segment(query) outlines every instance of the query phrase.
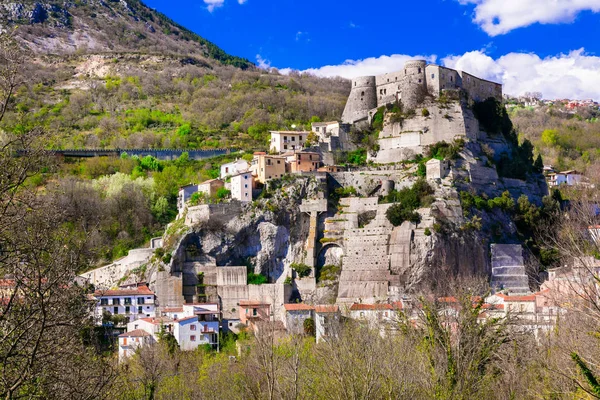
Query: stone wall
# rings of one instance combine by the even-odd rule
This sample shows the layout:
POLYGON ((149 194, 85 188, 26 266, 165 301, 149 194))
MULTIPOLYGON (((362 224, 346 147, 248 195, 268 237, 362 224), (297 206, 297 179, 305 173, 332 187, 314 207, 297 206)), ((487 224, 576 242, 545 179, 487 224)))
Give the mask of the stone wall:
POLYGON ((351 91, 342 116, 342 121, 348 123, 353 123, 366 118, 368 110, 377 106, 376 83, 374 75, 365 77, 356 78, 352 83, 351 91))
POLYGON ((185 218, 185 225, 189 226, 193 226, 201 222, 209 220, 225 224, 239 215, 242 209, 242 204, 237 201, 230 201, 232 202, 217 204, 205 204, 191 207, 187 207, 187 212, 185 218))
POLYGON ((117 285, 120 279, 130 274, 135 269, 148 262, 154 253, 154 249, 150 248, 143 248, 130 250, 127 256, 120 259, 109 265, 89 271, 80 275, 83 278, 95 286, 96 289, 108 289, 117 285))

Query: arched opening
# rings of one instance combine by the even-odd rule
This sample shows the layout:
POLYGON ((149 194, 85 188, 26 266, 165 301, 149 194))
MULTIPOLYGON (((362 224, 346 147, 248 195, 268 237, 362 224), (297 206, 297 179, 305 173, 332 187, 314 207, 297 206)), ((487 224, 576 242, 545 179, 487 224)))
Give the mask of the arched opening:
POLYGON ((341 272, 342 259, 344 255, 344 250, 338 243, 327 243, 322 247, 317 256, 316 271, 317 282, 318 281, 336 280, 341 272))

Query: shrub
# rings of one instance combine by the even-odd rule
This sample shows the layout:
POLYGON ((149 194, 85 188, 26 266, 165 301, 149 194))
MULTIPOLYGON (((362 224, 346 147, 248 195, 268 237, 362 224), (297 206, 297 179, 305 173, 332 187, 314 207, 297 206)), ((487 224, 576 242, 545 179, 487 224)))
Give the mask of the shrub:
POLYGON ((222 187, 218 189, 216 193, 216 197, 219 199, 223 199, 227 198, 231 195, 231 191, 223 187, 222 187))
POLYGON ((315 331, 316 331, 315 327, 315 323, 314 319, 310 318, 308 318, 304 320, 303 325, 304 333, 309 336, 315 336, 315 331))
POLYGON ((430 113, 428 109, 427 108, 423 108, 421 113, 423 117, 429 117, 430 115, 430 113))
POLYGON ((289 276, 288 275, 284 281, 284 284, 287 285, 291 285, 292 283, 292 278, 289 276))
POLYGON ((289 266, 293 269, 294 269, 300 278, 304 277, 309 276, 312 269, 311 267, 305 264, 299 263, 293 263, 289 266))
POLYGON ((393 204, 386 212, 386 216, 392 225, 397 226, 401 225, 403 222, 408 221, 417 224, 422 220, 420 214, 414 211, 407 208, 401 204, 393 204))
POLYGON ((432 234, 431 230, 429 228, 425 228, 424 233, 425 236, 431 236, 432 234))
POLYGON ((268 283, 268 278, 261 274, 249 273, 248 276, 247 280, 248 284, 253 285, 259 285, 268 283))

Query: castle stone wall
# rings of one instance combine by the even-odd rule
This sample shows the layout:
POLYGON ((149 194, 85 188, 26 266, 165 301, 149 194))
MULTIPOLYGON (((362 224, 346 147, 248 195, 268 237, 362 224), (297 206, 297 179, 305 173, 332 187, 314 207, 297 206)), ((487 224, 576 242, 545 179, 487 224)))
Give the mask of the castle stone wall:
POLYGON ((502 85, 479 78, 467 73, 436 65, 429 65, 423 60, 407 61, 403 70, 386 74, 356 78, 352 83, 352 88, 341 120, 346 123, 355 123, 367 119, 369 111, 400 99, 406 109, 417 108, 428 94, 438 97, 443 90, 464 89, 471 99, 477 101, 482 101, 494 96, 498 100, 502 100, 502 85))
POLYGON ((373 76, 369 76, 365 77, 360 77, 353 80, 350 96, 346 104, 342 117, 342 122, 353 123, 366 118, 369 109, 375 108, 377 106, 376 83, 376 78, 373 76))

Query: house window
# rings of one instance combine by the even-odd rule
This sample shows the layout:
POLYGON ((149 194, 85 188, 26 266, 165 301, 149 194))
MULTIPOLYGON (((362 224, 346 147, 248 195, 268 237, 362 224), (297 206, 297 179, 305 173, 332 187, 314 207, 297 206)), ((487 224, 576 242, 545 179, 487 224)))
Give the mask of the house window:
POLYGON ((120 299, 118 298, 114 298, 113 301, 113 305, 120 305, 120 299))
POLYGON ((190 341, 194 342, 196 341, 196 337, 195 335, 191 335, 190 337, 190 341))
POLYGON ((247 190, 248 186, 247 183, 246 185, 245 183, 244 188, 246 188, 247 190))
POLYGON ((280 164, 280 160, 277 160, 277 164, 280 164))
POLYGON ((118 314, 118 307, 114 307, 114 314, 118 314))
POLYGON ((123 339, 123 345, 126 346, 127 344, 127 339, 125 336, 123 339))
POLYGON ((131 307, 127 306, 125 308, 125 313, 130 313, 130 308, 131 307))
POLYGON ((284 140, 287 140, 287 136, 284 136, 284 140))
POLYGON ((108 305, 108 299, 103 298, 100 300, 100 304, 103 305, 108 305))
POLYGON ((138 305, 142 304, 145 304, 145 299, 142 297, 137 299, 137 303, 138 305))
POLYGON ((248 175, 244 175, 244 179, 247 180, 248 179, 248 175))
POLYGON ((125 298, 124 300, 124 304, 127 305, 131 305, 132 303, 132 299, 128 297, 129 298, 125 298))
POLYGON ((291 141, 295 141, 295 137, 293 135, 291 138, 291 141))
POLYGON ((197 329, 196 325, 191 325, 190 328, 191 331, 196 331, 196 327, 197 329))
POLYGON ((364 312, 360 312, 360 317, 363 318, 364 316, 364 312))
POLYGON ((252 310, 252 314, 253 316, 257 316, 257 308, 253 308, 252 310))
POLYGON ((286 145, 284 145, 284 149, 287 149, 289 147, 286 145))
POLYGON ((138 308, 138 314, 142 314, 143 312, 143 308, 144 307, 140 306, 138 308))
POLYGON ((227 167, 225 167, 225 173, 229 173, 229 168, 227 167))
POLYGON ((245 193, 245 197, 248 197, 248 193, 245 193))

